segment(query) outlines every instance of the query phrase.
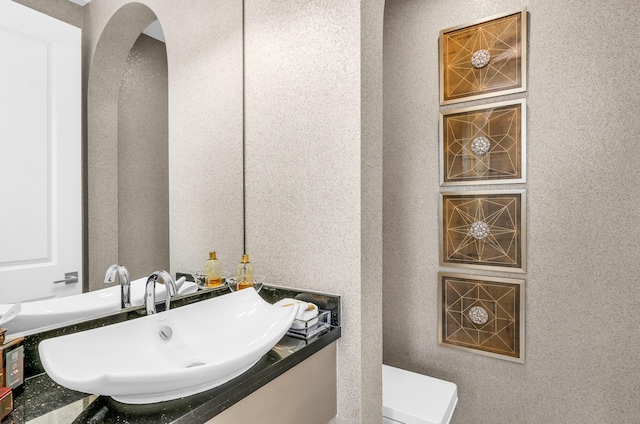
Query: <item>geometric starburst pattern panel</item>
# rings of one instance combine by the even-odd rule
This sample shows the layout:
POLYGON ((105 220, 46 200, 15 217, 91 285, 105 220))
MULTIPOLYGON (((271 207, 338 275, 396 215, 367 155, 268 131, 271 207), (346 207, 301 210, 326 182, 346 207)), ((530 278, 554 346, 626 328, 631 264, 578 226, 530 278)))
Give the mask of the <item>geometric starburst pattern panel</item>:
POLYGON ((516 183, 525 182, 525 114, 526 108, 525 99, 514 102, 505 102, 445 112, 440 114, 440 127, 441 185, 516 183))
POLYGON ((441 72, 440 81, 441 91, 440 99, 442 105, 452 103, 518 92, 526 91, 526 10, 520 12, 488 18, 485 20, 468 25, 447 29, 440 32, 440 56, 441 72))
POLYGON ((442 221, 440 238, 441 252, 441 265, 488 269, 502 271, 525 272, 525 236, 526 232, 524 207, 526 203, 524 190, 441 193, 440 214, 442 221))
POLYGON ((524 359, 524 281, 500 278, 479 277, 468 275, 439 273, 439 302, 440 306, 438 339, 440 345, 453 347, 523 363, 524 359))

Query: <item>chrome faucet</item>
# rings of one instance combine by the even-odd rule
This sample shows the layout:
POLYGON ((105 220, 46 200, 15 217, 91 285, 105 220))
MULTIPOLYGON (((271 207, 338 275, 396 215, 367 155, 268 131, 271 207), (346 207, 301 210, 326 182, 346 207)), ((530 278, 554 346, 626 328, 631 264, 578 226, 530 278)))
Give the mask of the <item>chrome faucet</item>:
POLYGON ((121 288, 121 308, 126 308, 131 307, 130 280, 130 276, 128 271, 123 265, 114 264, 107 269, 104 282, 107 283, 111 283, 115 282, 116 275, 120 276, 119 277, 121 288))
POLYGON ((155 291, 156 281, 165 284, 166 288, 166 293, 165 310, 170 310, 170 297, 176 295, 177 289, 174 280, 168 272, 164 271, 156 271, 151 274, 147 280, 145 292, 145 306, 147 315, 156 314, 155 291))

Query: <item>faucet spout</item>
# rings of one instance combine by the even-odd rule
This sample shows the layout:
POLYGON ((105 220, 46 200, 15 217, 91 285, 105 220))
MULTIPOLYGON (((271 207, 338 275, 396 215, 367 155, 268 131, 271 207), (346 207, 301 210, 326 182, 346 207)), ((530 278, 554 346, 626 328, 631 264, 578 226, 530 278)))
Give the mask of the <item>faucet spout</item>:
POLYGON ((123 265, 114 264, 109 267, 106 272, 104 283, 113 283, 116 279, 116 275, 119 276, 120 283, 121 287, 121 308, 126 308, 131 307, 130 280, 130 276, 128 271, 123 265))
POLYGON ((145 291, 145 306, 147 315, 156 314, 155 289, 156 283, 159 282, 166 285, 166 293, 165 310, 170 310, 170 301, 171 297, 177 294, 177 288, 174 280, 168 272, 163 270, 154 272, 150 275, 147 281, 145 291))

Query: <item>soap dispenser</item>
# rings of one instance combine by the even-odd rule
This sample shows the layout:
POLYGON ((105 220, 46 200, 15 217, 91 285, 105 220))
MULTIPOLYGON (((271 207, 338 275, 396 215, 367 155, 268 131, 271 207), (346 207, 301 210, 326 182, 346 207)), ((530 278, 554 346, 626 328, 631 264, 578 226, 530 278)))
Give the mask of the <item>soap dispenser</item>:
POLYGON ((216 252, 209 252, 209 258, 206 262, 205 267, 205 282, 207 287, 216 287, 222 285, 222 269, 220 260, 218 260, 216 256, 216 252))
POLYGON ((236 284, 237 290, 239 290, 254 286, 254 268, 253 264, 249 262, 249 255, 243 253, 241 262, 237 265, 236 280, 236 284))

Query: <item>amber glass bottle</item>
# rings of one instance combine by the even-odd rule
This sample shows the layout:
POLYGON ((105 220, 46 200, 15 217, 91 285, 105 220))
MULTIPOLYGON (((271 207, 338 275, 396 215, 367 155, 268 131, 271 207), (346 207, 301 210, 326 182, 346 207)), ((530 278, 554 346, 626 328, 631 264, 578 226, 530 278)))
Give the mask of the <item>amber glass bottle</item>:
POLYGON ((205 282, 207 287, 214 287, 222 285, 222 270, 221 263, 216 256, 216 252, 209 252, 209 258, 206 263, 205 268, 205 282))
POLYGON ((241 262, 237 266, 236 276, 237 290, 239 290, 254 286, 254 269, 253 264, 249 262, 249 257, 247 254, 243 254, 241 262))

